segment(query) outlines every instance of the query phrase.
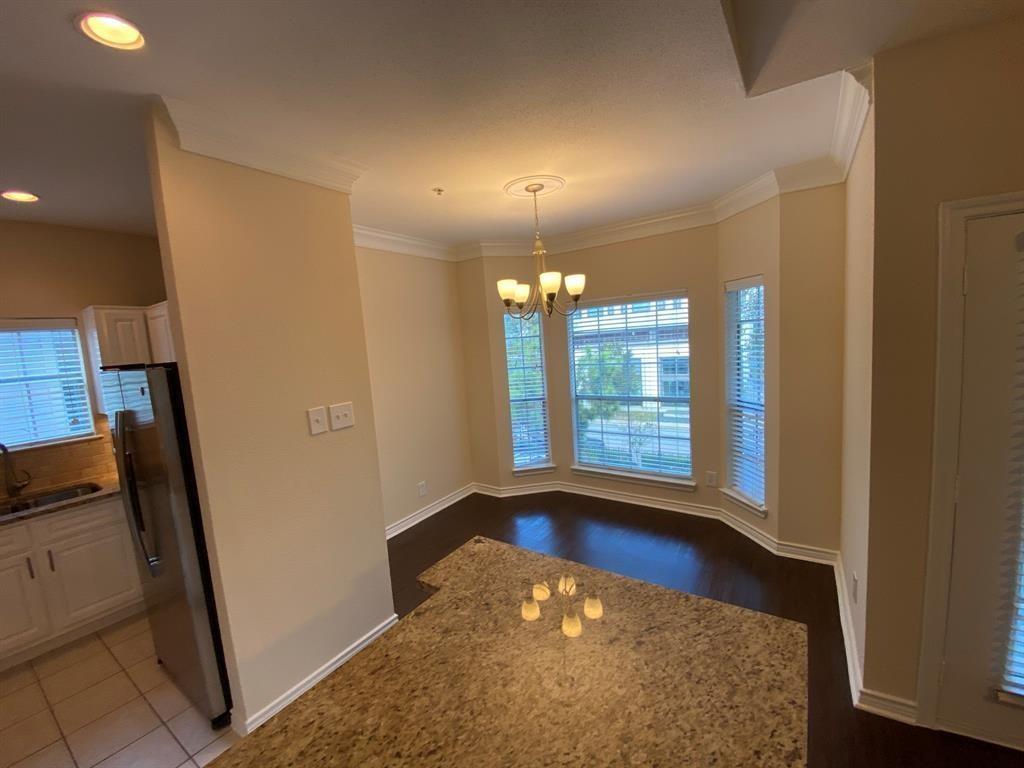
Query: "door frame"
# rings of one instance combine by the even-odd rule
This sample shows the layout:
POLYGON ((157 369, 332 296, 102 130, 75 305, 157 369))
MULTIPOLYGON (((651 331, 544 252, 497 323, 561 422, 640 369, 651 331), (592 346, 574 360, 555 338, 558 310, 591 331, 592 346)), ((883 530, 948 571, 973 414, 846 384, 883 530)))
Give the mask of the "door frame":
POLYGON ((936 357, 928 550, 917 688, 919 725, 949 729, 937 718, 948 614, 948 606, 954 538, 956 483, 961 415, 962 375, 964 328, 967 224, 972 220, 1024 212, 1024 195, 1023 191, 945 202, 939 205, 936 357))

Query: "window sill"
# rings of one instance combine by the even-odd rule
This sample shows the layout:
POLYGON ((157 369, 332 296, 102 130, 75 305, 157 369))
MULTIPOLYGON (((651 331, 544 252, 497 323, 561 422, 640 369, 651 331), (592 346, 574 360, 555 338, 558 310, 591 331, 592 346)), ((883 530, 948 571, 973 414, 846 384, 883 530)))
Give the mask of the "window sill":
POLYGON ((12 453, 25 452, 34 450, 68 445, 93 441, 102 439, 103 435, 98 432, 93 434, 71 438, 34 443, 17 446, 11 446, 8 450, 12 453))
POLYGON ((767 518, 768 512, 767 507, 759 504, 744 495, 729 488, 722 487, 718 489, 722 495, 738 505, 743 507, 754 514, 762 518, 767 518))
POLYGON ((677 479, 610 469, 593 467, 574 464, 570 469, 575 473, 584 475, 614 479, 640 484, 674 488, 687 491, 695 491, 698 485, 691 479, 681 478, 677 479))
POLYGON ((545 474, 555 472, 558 466, 550 463, 549 464, 535 465, 513 469, 513 476, 524 476, 538 474, 545 474))
POLYGON ((995 693, 996 699, 999 703, 1024 708, 1024 691, 1018 690, 1014 690, 1007 688, 996 688, 995 693))

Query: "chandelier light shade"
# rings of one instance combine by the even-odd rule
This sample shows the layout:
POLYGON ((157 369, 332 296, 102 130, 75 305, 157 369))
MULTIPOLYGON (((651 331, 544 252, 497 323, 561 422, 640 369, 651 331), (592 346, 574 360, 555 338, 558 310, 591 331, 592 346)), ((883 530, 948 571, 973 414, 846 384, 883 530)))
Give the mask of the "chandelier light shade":
POLYGON ((522 618, 526 621, 534 621, 540 618, 540 607, 536 599, 532 597, 528 597, 522 602, 521 611, 522 618))
POLYGON ((595 620, 600 619, 603 615, 603 605, 599 597, 595 595, 589 595, 585 598, 584 605, 584 614, 588 619, 595 620))
POLYGON ((563 615, 561 628, 563 634, 567 637, 572 638, 579 637, 582 633, 582 623, 576 611, 571 609, 563 615))
POLYGON ((546 250, 540 233, 537 195, 546 188, 544 183, 529 183, 521 190, 533 196, 535 220, 535 237, 533 253, 536 278, 532 284, 523 283, 507 278, 497 281, 498 293, 509 315, 521 319, 531 319, 541 308, 549 318, 554 312, 567 317, 576 311, 585 287, 586 277, 582 274, 567 275, 564 280, 565 290, 569 297, 570 302, 558 301, 563 282, 563 275, 559 272, 546 270, 546 250))
POLYGON ((534 600, 542 602, 548 600, 551 595, 551 591, 547 581, 534 584, 532 588, 532 593, 534 600))

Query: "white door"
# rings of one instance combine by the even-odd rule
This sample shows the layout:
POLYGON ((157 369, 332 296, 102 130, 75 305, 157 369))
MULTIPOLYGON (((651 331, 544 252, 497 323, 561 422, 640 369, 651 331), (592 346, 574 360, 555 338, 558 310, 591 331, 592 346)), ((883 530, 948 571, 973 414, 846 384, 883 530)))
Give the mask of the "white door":
POLYGON ((100 354, 103 366, 146 363, 151 362, 145 309, 126 308, 128 309, 97 309, 97 322, 99 329, 100 354))
POLYGON ((27 553, 0 560, 0 655, 43 638, 49 634, 49 625, 38 560, 27 553))
POLYGON ((151 355, 153 362, 159 363, 176 361, 169 321, 167 301, 146 308, 146 317, 151 355))
POLYGON ((1024 212, 969 220, 967 230, 962 391, 958 461, 958 488, 946 634, 937 716, 938 725, 1004 743, 1024 746, 1024 689, 1014 693, 1014 664, 1024 675, 1024 575, 1021 570, 1024 488, 1024 212))
POLYGON ((127 525, 120 524, 101 528, 76 537, 52 542, 39 549, 44 560, 45 578, 53 620, 56 630, 103 615, 139 599, 141 591, 132 543, 127 525))

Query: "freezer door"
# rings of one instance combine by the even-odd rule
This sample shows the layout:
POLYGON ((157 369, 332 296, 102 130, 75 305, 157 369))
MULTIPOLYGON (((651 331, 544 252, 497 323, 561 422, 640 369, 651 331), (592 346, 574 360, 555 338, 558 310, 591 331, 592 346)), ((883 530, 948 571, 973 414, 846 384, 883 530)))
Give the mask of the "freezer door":
POLYGON ((201 574, 191 511, 186 488, 180 448, 165 368, 150 368, 144 372, 145 382, 137 385, 140 407, 120 419, 126 436, 118 439, 125 457, 118 460, 125 468, 123 476, 130 490, 125 502, 132 505, 128 515, 134 531, 140 557, 143 590, 157 655, 167 673, 198 709, 212 719, 223 715, 227 707, 211 630, 207 599, 201 574))

